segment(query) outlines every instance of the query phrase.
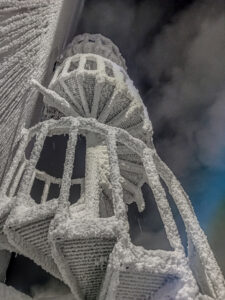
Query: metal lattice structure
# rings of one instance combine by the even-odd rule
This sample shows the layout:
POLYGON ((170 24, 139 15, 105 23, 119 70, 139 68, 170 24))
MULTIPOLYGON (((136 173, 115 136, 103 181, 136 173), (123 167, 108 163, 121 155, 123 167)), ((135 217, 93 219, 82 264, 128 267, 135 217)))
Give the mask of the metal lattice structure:
POLYGON ((225 295, 224 279, 208 244, 207 239, 200 227, 188 197, 174 175, 158 156, 152 141, 152 126, 143 103, 125 69, 125 64, 116 46, 100 35, 86 35, 76 37, 65 53, 48 88, 44 87, 34 80, 36 87, 44 94, 45 110, 44 121, 29 129, 24 129, 21 135, 21 140, 10 169, 1 188, 0 238, 5 249, 15 249, 24 255, 29 257, 46 270, 69 285, 75 299, 118 299, 224 299, 225 295), (127 213, 127 205, 135 201, 140 211, 144 211, 145 205, 141 190, 142 184, 148 184, 152 191, 172 250, 147 250, 131 243, 127 213), (68 135, 64 167, 62 178, 56 178, 38 169, 37 165, 47 136, 68 135), (188 256, 185 253, 162 181, 167 187, 179 211, 185 225, 188 238, 188 256), (77 140, 79 135, 86 136, 86 162, 84 178, 73 178, 77 140), (35 177, 44 183, 40 203, 35 203, 30 194, 35 177), (81 185, 79 200, 71 205, 69 200, 70 190, 73 185, 81 185), (52 184, 58 184, 60 188, 59 197, 48 200, 49 190, 52 184), (26 157, 25 152, 33 139, 30 156, 26 157))

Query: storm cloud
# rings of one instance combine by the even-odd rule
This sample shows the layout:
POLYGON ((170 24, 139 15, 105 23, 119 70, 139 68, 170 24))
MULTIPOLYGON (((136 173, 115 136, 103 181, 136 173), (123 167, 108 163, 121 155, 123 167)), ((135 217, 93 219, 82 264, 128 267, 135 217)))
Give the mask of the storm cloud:
POLYGON ((225 146, 225 138, 224 134, 225 116, 224 104, 225 60, 224 56, 225 42, 224 26, 225 18, 225 5, 223 0, 187 1, 95 1, 91 0, 85 7, 78 29, 79 33, 87 32, 94 33, 101 33, 112 39, 119 47, 127 62, 129 74, 138 88, 148 109, 150 117, 153 123, 155 134, 155 144, 161 156, 169 165, 179 178, 188 176, 190 172, 202 167, 225 168, 223 154, 225 146))
POLYGON ((145 51, 144 55, 140 54, 139 59, 143 67, 147 66, 146 74, 150 77, 153 87, 145 97, 145 101, 157 132, 165 130, 169 134, 157 140, 160 153, 173 169, 180 175, 191 168, 197 168, 202 165, 214 168, 224 168, 225 132, 224 134, 225 122, 225 60, 224 56, 225 44, 225 13, 223 1, 199 1, 175 17, 171 24, 165 26, 160 34, 156 36, 152 45, 145 51))

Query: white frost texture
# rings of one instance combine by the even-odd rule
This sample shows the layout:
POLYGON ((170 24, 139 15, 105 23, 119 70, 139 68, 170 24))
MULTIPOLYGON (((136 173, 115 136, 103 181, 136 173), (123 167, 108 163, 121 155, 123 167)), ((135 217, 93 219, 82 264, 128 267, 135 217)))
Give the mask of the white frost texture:
MULTIPOLYGON (((132 299, 169 299, 177 300, 206 299, 225 299, 225 287, 223 277, 205 236, 199 225, 189 198, 174 175, 157 154, 152 139, 153 131, 146 109, 138 92, 127 73, 125 63, 117 47, 109 40, 98 34, 94 35, 85 34, 75 38, 60 59, 60 62, 48 87, 44 87, 34 79, 33 84, 44 96, 45 109, 43 121, 31 128, 23 130, 20 142, 8 173, 1 187, 0 240, 7 250, 13 249, 28 257, 48 272, 68 285, 75 299, 125 300, 132 299), (145 210, 145 202, 141 189, 144 184, 148 185, 152 192, 162 220, 171 250, 147 250, 140 246, 136 246, 131 242, 127 212, 127 206, 135 202, 140 212, 145 210), (43 171, 38 170, 37 166, 46 138, 64 134, 68 136, 63 174, 61 178, 55 177, 43 171), (80 135, 86 138, 85 176, 81 178, 73 178, 76 147, 80 135), (169 204, 165 186, 166 186, 183 220, 188 238, 188 254, 186 254, 169 204), (36 179, 42 182, 44 187, 39 204, 31 197, 30 192, 36 179), (69 203, 70 188, 76 185, 80 186, 80 197, 76 203, 69 203), (59 197, 48 200, 49 189, 55 183, 60 187, 59 197), (33 140, 29 157, 23 154, 33 140)), ((61 297, 65 299, 71 299, 70 295, 61 297)), ((35 299, 43 299, 40 293, 35 299)))

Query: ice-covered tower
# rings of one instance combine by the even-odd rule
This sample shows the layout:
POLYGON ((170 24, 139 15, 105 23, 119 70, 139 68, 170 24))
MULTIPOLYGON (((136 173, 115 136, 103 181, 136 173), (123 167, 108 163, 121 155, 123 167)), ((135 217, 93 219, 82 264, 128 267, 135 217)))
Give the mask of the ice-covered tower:
POLYGON ((25 129, 21 134, 21 140, 10 169, 1 189, 1 208, 0 215, 1 233, 0 240, 6 249, 18 251, 32 259, 50 273, 64 281, 70 287, 75 299, 185 299, 225 299, 224 280, 205 236, 199 225, 188 197, 173 174, 158 156, 152 141, 152 127, 145 107, 138 92, 127 74, 125 62, 116 46, 108 39, 98 34, 94 35, 84 34, 75 38, 60 59, 53 78, 47 89, 34 80, 34 84, 44 96, 45 107, 43 121, 29 129, 25 129), (144 211, 145 205, 141 188, 146 183, 152 191, 172 250, 147 250, 131 242, 127 212, 127 206, 133 202, 137 204, 139 211, 144 211), (46 139, 67 135, 66 152, 62 177, 58 177, 39 169, 41 156, 45 149, 46 139), (173 200, 183 220, 187 232, 188 248, 185 252, 168 200, 168 193, 173 200), (81 136, 85 137, 86 143, 85 171, 84 175, 74 176, 79 170, 78 144, 82 140, 81 136), (31 192, 37 179, 39 183, 39 200, 31 192))

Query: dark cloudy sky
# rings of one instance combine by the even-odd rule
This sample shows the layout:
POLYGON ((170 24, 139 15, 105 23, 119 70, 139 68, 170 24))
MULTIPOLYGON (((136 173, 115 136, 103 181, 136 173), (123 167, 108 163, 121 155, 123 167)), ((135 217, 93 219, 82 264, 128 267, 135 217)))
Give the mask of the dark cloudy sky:
POLYGON ((141 1, 129 0, 114 0, 110 1, 98 0, 90 0, 85 3, 83 14, 79 23, 77 33, 101 33, 110 38, 117 44, 126 60, 129 74, 138 88, 147 108, 154 127, 154 141, 160 155, 180 180, 191 197, 198 217, 202 226, 209 236, 209 240, 225 274, 225 245, 219 243, 225 230, 225 104, 225 0, 145 0, 141 1))

